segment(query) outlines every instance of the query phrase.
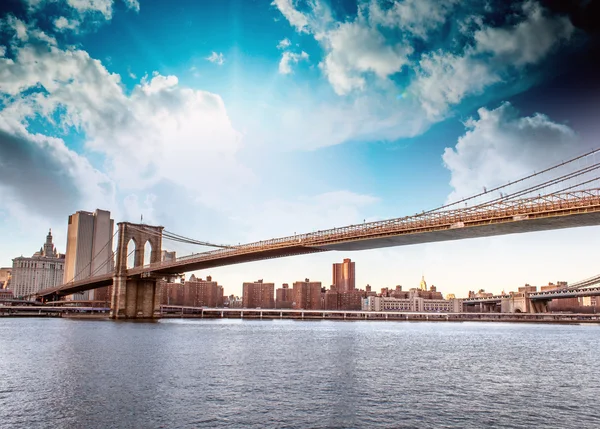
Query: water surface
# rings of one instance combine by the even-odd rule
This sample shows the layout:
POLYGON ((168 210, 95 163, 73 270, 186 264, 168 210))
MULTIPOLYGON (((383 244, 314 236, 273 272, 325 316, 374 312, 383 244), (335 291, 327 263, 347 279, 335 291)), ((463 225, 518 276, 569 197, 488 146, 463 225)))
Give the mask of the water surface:
POLYGON ((599 428, 598 403, 600 396, 600 326, 519 324, 420 322, 267 321, 227 320, 166 320, 156 323, 145 323, 48 319, 0 319, 0 427, 5 428, 456 428, 599 428))

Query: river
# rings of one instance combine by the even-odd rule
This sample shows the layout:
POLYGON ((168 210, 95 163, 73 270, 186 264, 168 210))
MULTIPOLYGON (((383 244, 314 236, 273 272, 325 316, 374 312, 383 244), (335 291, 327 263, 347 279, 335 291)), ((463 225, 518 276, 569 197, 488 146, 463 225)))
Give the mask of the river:
POLYGON ((600 325, 505 324, 501 323, 292 321, 204 320, 164 320, 154 323, 95 321, 44 318, 0 319, 0 428, 394 428, 600 428, 599 406, 600 394, 600 325))

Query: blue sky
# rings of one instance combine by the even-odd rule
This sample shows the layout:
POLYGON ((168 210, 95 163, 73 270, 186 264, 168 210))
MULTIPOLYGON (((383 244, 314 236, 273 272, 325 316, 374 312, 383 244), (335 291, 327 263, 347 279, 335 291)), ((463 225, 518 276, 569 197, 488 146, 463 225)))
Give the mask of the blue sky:
MULTIPOLYGON (((110 209, 117 221, 143 219, 178 233, 217 243, 237 243, 415 213, 529 173, 597 146, 598 86, 593 60, 598 52, 598 33, 592 22, 597 8, 585 1, 461 2, 453 0, 351 1, 210 1, 13 0, 0 8, 0 266, 9 266, 13 257, 32 253, 40 246, 48 228, 53 228, 59 250, 64 251, 67 215, 77 210, 110 209)), ((445 293, 465 294, 469 290, 483 288, 494 291, 559 280, 574 281, 597 273, 591 239, 600 231, 590 228, 352 253, 330 253, 214 269, 199 275, 213 275, 229 292, 241 293, 241 282, 261 278, 281 283, 310 277, 330 284, 330 264, 348 256, 357 261, 358 286, 416 286, 422 273, 445 293), (559 242, 566 255, 551 251, 559 242)), ((174 247, 181 255, 199 249, 174 247)))

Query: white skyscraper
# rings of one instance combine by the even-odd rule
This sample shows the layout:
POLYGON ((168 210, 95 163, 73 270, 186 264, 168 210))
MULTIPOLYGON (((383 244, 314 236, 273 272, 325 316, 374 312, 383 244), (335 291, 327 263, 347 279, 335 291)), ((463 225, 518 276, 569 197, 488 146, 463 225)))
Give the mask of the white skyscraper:
MULTIPOLYGON (((83 279, 93 276, 110 273, 114 269, 113 246, 113 238, 114 220, 110 218, 110 211, 97 209, 94 213, 79 211, 69 216, 65 267, 64 276, 64 283, 83 279)), ((94 290, 76 294, 69 296, 74 300, 94 300, 98 294, 106 293, 103 287, 102 290, 94 290)))

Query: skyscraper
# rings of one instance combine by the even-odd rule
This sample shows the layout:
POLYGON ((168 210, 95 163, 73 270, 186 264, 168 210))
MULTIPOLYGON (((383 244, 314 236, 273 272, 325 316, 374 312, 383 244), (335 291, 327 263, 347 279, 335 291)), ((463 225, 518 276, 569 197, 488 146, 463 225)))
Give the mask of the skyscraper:
MULTIPOLYGON (((114 220, 110 218, 110 211, 97 209, 94 213, 79 211, 69 216, 65 267, 64 278, 64 283, 78 280, 93 276, 110 273, 114 269, 113 247, 113 238, 114 220)), ((69 296, 75 300, 95 300, 95 291, 92 290, 69 296)), ((98 290, 100 295, 107 292, 98 290)))
POLYGON ((332 283, 333 285, 339 293, 352 292, 355 290, 355 263, 347 258, 343 260, 343 263, 333 263, 333 279, 332 283))

